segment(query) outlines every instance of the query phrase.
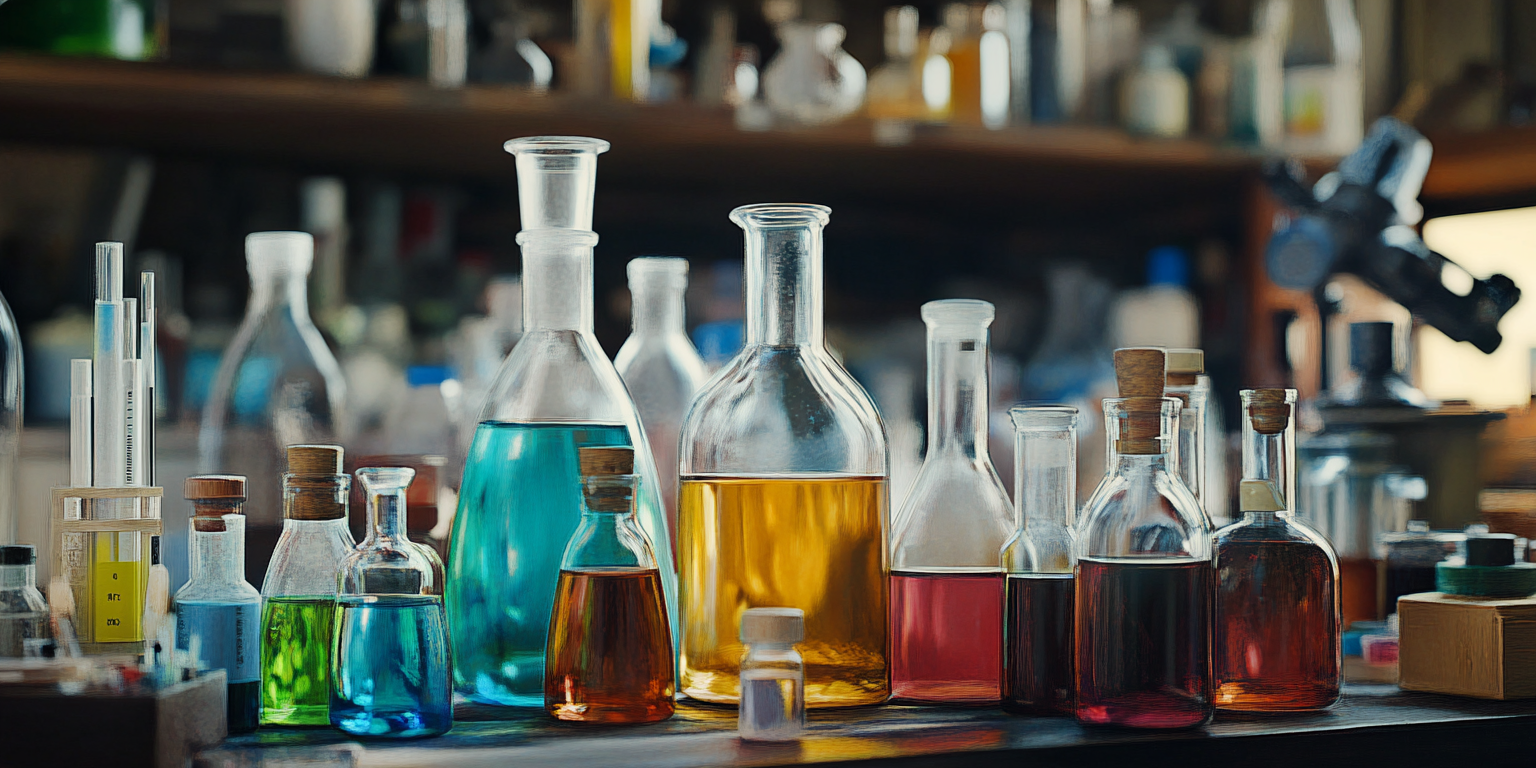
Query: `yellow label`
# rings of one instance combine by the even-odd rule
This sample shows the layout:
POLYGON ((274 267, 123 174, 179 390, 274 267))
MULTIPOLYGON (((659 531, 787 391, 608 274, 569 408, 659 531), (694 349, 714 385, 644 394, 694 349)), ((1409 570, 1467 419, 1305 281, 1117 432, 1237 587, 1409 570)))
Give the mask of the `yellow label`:
POLYGON ((145 587, 142 581, 139 562, 96 562, 92 578, 92 622, 95 642, 142 642, 142 613, 145 587))

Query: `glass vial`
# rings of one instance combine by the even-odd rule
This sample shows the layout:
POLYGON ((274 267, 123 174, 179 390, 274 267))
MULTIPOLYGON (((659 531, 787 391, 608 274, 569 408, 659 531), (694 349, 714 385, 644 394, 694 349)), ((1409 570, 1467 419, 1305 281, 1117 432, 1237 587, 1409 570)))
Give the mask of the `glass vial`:
POLYGON ((244 579, 246 477, 227 475, 203 475, 188 478, 184 484, 184 497, 193 503, 189 552, 189 580, 176 594, 176 648, 182 652, 196 651, 198 666, 226 671, 228 686, 227 709, 228 730, 232 733, 252 732, 258 727, 260 706, 259 626, 262 598, 260 593, 244 579))
POLYGON ((883 428, 870 397, 826 349, 822 321, 822 233, 830 210, 819 205, 765 204, 737 208, 730 218, 746 231, 747 344, 699 395, 683 425, 680 455, 679 545, 680 594, 686 618, 682 639, 681 688, 688 696, 707 702, 737 704, 742 646, 736 639, 743 611, 751 607, 788 606, 805 612, 806 703, 811 707, 879 704, 888 698, 887 631, 888 476, 883 428))
POLYGON ((363 468, 355 473, 367 496, 371 528, 367 537, 337 570, 338 608, 334 622, 329 713, 331 725, 354 736, 405 738, 433 736, 447 732, 453 724, 448 635, 442 595, 444 580, 443 565, 431 548, 409 541, 406 531, 406 490, 415 474, 410 468, 363 468))
POLYGON ((1204 371, 1204 352, 1197 349, 1170 349, 1165 352, 1167 364, 1165 395, 1177 399, 1181 402, 1177 451, 1177 464, 1179 476, 1206 514, 1208 525, 1211 517, 1207 509, 1206 494, 1207 467, 1213 446, 1208 442, 1206 418, 1209 395, 1208 389, 1200 386, 1199 378, 1204 371))
POLYGON ((1103 400, 1110 451, 1106 475, 1088 501, 1076 531, 1075 637, 1077 686, 1076 717, 1082 723, 1147 728, 1191 727, 1205 723, 1211 716, 1211 625, 1212 573, 1210 531, 1196 500, 1178 476, 1175 461, 1181 401, 1164 397, 1165 365, 1161 348, 1116 349, 1115 364, 1121 397, 1103 400))
POLYGON ((584 503, 581 520, 563 555, 546 656, 545 710, 558 720, 593 723, 642 723, 663 721, 673 715, 675 692, 674 655, 656 559, 646 535, 635 520, 635 494, 638 484, 631 447, 587 447, 578 451, 584 503))
POLYGON ((42 657, 52 643, 49 625, 49 609, 43 596, 36 586, 35 561, 35 549, 30 545, 0 545, 0 658, 42 657))
POLYGON ((928 446, 924 463, 899 515, 892 543, 890 621, 892 696, 900 700, 926 703, 989 704, 1001 699, 1003 574, 997 556, 1013 527, 1013 509, 988 453, 988 329, 996 312, 989 302, 962 299, 930 302, 922 306, 928 341, 928 446))
POLYGON ((1076 509, 1076 429, 1079 412, 1072 406, 1016 406, 1009 411, 1015 428, 1015 500, 1019 527, 1001 551, 1005 570, 1003 707, 1010 711, 1032 714, 1072 714, 1075 684, 1073 523, 1076 509))
POLYGON ((738 719, 738 734, 741 739, 752 741, 786 741, 798 739, 805 726, 805 663, 795 646, 804 639, 804 612, 794 608, 754 608, 743 611, 739 638, 746 647, 740 666, 741 696, 738 719))
POLYGON ((1220 709, 1269 712, 1321 709, 1338 701, 1341 680, 1340 601, 1337 560, 1325 538, 1294 519, 1289 509, 1297 497, 1294 432, 1295 389, 1243 390, 1243 478, 1240 488, 1241 519, 1215 534, 1216 595, 1215 600, 1215 704, 1220 709))
POLYGON ((333 445, 297 445, 287 447, 288 471, 283 477, 284 525, 262 587, 261 647, 262 723, 274 725, 329 725, 330 649, 336 605, 336 569, 353 551, 356 545, 348 525, 350 478, 343 473, 343 449, 333 445))

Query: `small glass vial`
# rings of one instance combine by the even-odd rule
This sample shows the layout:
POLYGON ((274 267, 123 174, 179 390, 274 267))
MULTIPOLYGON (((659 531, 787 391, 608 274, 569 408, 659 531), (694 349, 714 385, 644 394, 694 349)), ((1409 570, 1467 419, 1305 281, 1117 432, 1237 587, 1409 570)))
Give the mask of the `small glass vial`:
POLYGON ((738 732, 741 739, 755 741, 788 741, 798 739, 804 729, 805 717, 804 684, 804 660, 794 645, 804 639, 804 613, 800 608, 748 608, 742 615, 739 640, 748 647, 740 666, 740 700, 738 732))
POLYGON ((43 596, 36 587, 35 550, 31 545, 0 545, 0 658, 42 657, 51 643, 49 627, 49 609, 43 596))

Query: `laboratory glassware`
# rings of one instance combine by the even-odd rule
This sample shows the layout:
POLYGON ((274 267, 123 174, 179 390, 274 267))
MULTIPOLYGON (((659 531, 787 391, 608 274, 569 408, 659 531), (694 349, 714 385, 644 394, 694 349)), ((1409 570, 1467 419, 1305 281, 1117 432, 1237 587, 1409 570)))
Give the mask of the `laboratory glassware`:
POLYGON ((680 450, 679 535, 680 593, 684 616, 680 688, 691 697, 709 702, 737 704, 738 678, 743 647, 737 638, 742 612, 752 607, 793 607, 805 612, 806 702, 811 707, 878 704, 888 697, 887 627, 888 476, 884 431, 871 399, 825 347, 822 305, 822 234, 830 210, 820 205, 762 204, 737 208, 730 217, 746 231, 747 344, 698 396, 683 425, 680 450))
POLYGON ((752 608, 743 612, 739 637, 746 649, 741 661, 740 674, 742 689, 738 718, 738 734, 741 739, 751 741, 784 741, 797 739, 805 726, 805 662, 794 646, 804 639, 804 612, 794 608, 752 608))
POLYGON ((514 140, 506 148, 516 157, 523 230, 518 237, 523 250, 524 332, 502 366, 488 396, 467 457, 451 539, 446 600, 453 632, 455 686, 459 692, 483 704, 543 707, 545 649, 563 549, 580 519, 581 493, 577 451, 579 447, 625 445, 635 447, 637 518, 655 548, 672 627, 676 626, 676 578, 655 466, 632 399, 593 334, 592 250, 598 236, 590 230, 597 154, 609 148, 607 142, 579 137, 545 137, 514 140))
POLYGON ((4 297, 0 295, 0 544, 15 542, 18 534, 20 438, 22 425, 24 372, 21 338, 14 316, 4 297))
POLYGON ((1116 349, 1115 361, 1120 397, 1103 400, 1110 450, 1106 475, 1086 504, 1075 533, 1076 579, 1075 589, 1076 717, 1083 723, 1149 728, 1194 727, 1211 717, 1211 610, 1213 577, 1210 532, 1197 502, 1178 476, 1175 462, 1180 400, 1163 397, 1165 378, 1163 350, 1152 348, 1116 349))
POLYGON ((763 72, 762 86, 767 104, 776 116, 794 123, 816 125, 836 122, 856 112, 862 105, 866 87, 866 75, 863 66, 840 47, 847 31, 839 24, 786 21, 775 29, 782 46, 763 72))
POLYGON ((579 454, 583 501, 582 518, 563 555, 546 656, 545 710, 558 720, 594 723, 656 723, 673 716, 675 691, 674 654, 655 556, 646 535, 634 519, 638 478, 634 473, 634 451, 628 447, 581 447, 579 454))
POLYGON ((227 720, 230 733, 250 732, 258 728, 260 707, 260 661, 259 624, 263 596, 244 578, 246 477, 230 475, 202 475, 188 478, 184 484, 184 497, 193 503, 190 538, 188 582, 176 593, 176 648, 184 653, 198 648, 200 657, 195 660, 201 668, 225 670, 228 684, 227 720))
POLYGON ((277 725, 329 725, 330 649, 336 603, 336 568, 356 547, 348 524, 350 477, 342 473, 343 448, 331 445, 297 445, 287 447, 288 471, 283 477, 284 525, 262 587, 264 602, 261 620, 262 723, 277 725))
POLYGON ((443 565, 431 548, 407 540, 405 493, 415 472, 408 468, 363 468, 354 473, 366 490, 371 527, 367 538, 340 564, 337 574, 337 607, 331 653, 330 724, 354 736, 408 738, 440 735, 453 726, 448 631, 442 596, 444 581, 443 565))
POLYGON ((890 617, 890 657, 892 696, 900 700, 931 703, 993 704, 1001 698, 1003 572, 997 556, 1013 528, 1013 510, 1005 489, 991 461, 988 449, 989 359, 989 328, 996 310, 985 301, 960 299, 929 302, 920 310, 927 327, 928 361, 928 445, 924 463, 899 515, 892 541, 890 617))
POLYGON ((1011 711, 1034 714, 1071 714, 1073 710, 1075 658, 1073 644, 1074 561, 1073 556, 1076 485, 1077 408, 1069 406, 1016 406, 1009 411, 1015 428, 1015 499, 1018 528, 1002 550, 1002 563, 1007 572, 1004 622, 1003 707, 1011 711))
POLYGON ((1214 702, 1219 709, 1266 712, 1313 710, 1331 706, 1339 697, 1341 661, 1338 566, 1330 546, 1321 535, 1293 519, 1290 509, 1297 497, 1294 432, 1295 389, 1259 389, 1241 391, 1243 427, 1243 477, 1240 488, 1241 520, 1216 532, 1214 544, 1217 580, 1214 604, 1214 702))
POLYGON ((0 658, 41 657, 52 643, 49 625, 49 607, 36 585, 35 550, 31 545, 0 545, 0 658))
POLYGON ((877 121, 916 122, 927 118, 928 110, 922 94, 921 70, 917 64, 919 16, 918 8, 911 6, 887 7, 884 17, 884 43, 885 61, 870 74, 867 85, 867 112, 870 118, 877 121))
POLYGON ((1177 453, 1178 474, 1206 514, 1208 527, 1211 516, 1207 510, 1205 485, 1207 477, 1206 471, 1211 445, 1207 434, 1206 413, 1208 406, 1209 390, 1200 386, 1199 377, 1204 371, 1204 353, 1197 349, 1170 349, 1165 352, 1167 364, 1165 395, 1181 400, 1177 453))

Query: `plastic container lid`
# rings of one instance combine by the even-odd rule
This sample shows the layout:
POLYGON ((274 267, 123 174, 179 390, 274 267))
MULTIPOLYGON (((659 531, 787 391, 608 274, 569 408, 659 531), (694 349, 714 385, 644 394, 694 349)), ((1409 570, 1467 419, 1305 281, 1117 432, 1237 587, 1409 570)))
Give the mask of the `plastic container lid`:
POLYGON ((1177 246, 1161 246, 1151 250, 1148 254, 1147 269, 1147 283, 1151 286, 1167 286, 1189 287, 1189 257, 1186 250, 1177 246))
POLYGON ((804 613, 801 609, 791 608, 753 608, 745 611, 742 616, 740 627, 740 639, 747 644, 762 643, 797 643, 804 638, 804 613))
POLYGON ((450 367, 443 365, 414 365, 407 368, 407 379, 409 387, 437 386, 452 378, 452 372, 450 367))
POLYGON ((308 272, 312 265, 314 249, 314 237, 307 232, 289 231, 254 232, 246 237, 245 244, 248 269, 253 273, 276 271, 308 272))
POLYGON ((35 548, 31 545, 2 545, 0 549, 0 566, 23 566, 35 563, 36 557, 35 548))
POLYGON ((1176 349, 1166 350, 1166 369, 1169 374, 1201 374, 1205 372, 1204 353, 1199 349, 1176 349))

